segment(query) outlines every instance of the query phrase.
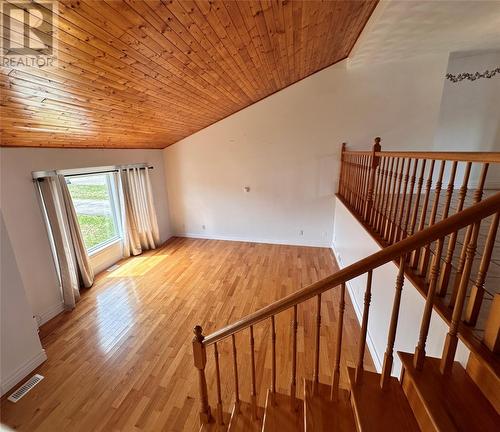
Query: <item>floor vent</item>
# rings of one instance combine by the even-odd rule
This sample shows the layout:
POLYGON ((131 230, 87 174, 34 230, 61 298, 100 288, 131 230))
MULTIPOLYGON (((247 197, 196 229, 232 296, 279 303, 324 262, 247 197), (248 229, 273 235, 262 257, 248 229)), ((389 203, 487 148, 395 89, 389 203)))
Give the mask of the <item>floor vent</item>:
POLYGON ((35 386, 44 378, 42 375, 37 374, 32 377, 24 384, 14 392, 8 397, 8 400, 14 403, 18 401, 24 396, 35 386))

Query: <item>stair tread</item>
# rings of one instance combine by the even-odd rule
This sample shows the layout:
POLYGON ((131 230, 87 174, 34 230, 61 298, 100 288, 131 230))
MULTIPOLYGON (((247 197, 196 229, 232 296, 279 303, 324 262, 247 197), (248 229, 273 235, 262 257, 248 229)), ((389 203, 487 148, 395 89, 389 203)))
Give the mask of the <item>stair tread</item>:
POLYGON ((413 354, 398 352, 405 369, 404 379, 409 378, 414 384, 417 392, 436 428, 441 430, 474 431, 499 431, 500 417, 496 411, 477 386, 458 362, 454 362, 452 372, 448 375, 441 374, 439 369, 440 359, 428 357, 425 360, 423 369, 419 371, 413 367, 413 354))
POLYGON ((271 405, 271 391, 269 390, 267 394, 266 405, 264 412, 264 416, 262 432, 274 432, 278 431, 295 432, 304 432, 304 426, 303 401, 297 398, 297 410, 293 411, 291 408, 291 397, 281 393, 275 393, 274 399, 275 403, 271 405))
POLYGON ((223 413, 223 424, 221 425, 217 425, 215 421, 215 414, 214 412, 213 417, 210 422, 206 424, 202 424, 199 430, 201 432, 222 432, 227 431, 228 425, 230 421, 231 415, 230 413, 224 412, 223 413))
POLYGON ((229 425, 228 432, 238 432, 240 431, 245 432, 260 432, 262 429, 262 425, 264 413, 264 409, 261 407, 257 407, 257 419, 252 419, 252 409, 251 404, 247 402, 241 401, 240 404, 240 409, 239 413, 235 413, 233 408, 233 411, 229 425))
POLYGON ((395 430, 408 432, 413 431, 420 431, 419 427, 404 393, 398 380, 392 376, 389 380, 388 388, 383 391, 380 387, 380 374, 364 371, 361 384, 355 384, 355 369, 348 367, 348 373, 351 390, 351 403, 353 407, 356 422, 358 426, 358 430, 363 432, 395 430))
POLYGON ((339 389, 339 399, 335 402, 330 400, 330 386, 320 383, 319 382, 317 394, 313 394, 313 382, 305 379, 304 384, 304 395, 305 407, 304 412, 305 432, 318 431, 356 431, 355 421, 349 398, 349 392, 344 389, 339 389))

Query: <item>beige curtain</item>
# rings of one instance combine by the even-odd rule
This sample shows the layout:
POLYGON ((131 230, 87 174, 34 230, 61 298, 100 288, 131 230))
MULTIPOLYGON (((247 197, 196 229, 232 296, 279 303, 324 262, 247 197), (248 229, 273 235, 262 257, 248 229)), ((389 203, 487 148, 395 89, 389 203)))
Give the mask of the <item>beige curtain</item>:
POLYGON ((64 176, 60 174, 56 177, 46 177, 39 184, 43 202, 46 212, 55 247, 61 281, 64 306, 68 309, 74 309, 76 301, 80 298, 79 290, 80 286, 89 287, 93 285, 94 275, 82 236, 73 203, 64 176))
POLYGON ((130 168, 121 171, 121 189, 122 212, 124 257, 141 254, 143 250, 154 249, 159 245, 159 232, 148 169, 130 168))

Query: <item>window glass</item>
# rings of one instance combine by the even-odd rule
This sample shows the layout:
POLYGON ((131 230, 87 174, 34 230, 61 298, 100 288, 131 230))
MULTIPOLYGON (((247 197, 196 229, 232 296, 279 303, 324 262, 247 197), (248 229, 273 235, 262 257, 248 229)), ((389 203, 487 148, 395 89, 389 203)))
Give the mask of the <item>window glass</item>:
POLYGON ((84 242, 89 253, 119 238, 119 231, 116 217, 115 202, 113 192, 111 174, 92 174, 94 175, 69 176, 65 178, 70 192, 77 215, 84 242))

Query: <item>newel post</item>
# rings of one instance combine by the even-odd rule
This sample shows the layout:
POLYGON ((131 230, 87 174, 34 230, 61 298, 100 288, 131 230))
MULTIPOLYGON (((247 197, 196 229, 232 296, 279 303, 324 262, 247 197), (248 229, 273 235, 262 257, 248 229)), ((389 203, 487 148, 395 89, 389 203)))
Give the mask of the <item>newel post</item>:
POLYGON ((380 161, 380 157, 375 154, 381 151, 381 138, 376 136, 372 149, 371 164, 370 171, 365 208, 364 215, 364 220, 367 221, 372 210, 373 202, 373 196, 376 170, 380 161))
POLYGON ((192 342, 193 350, 194 366, 198 369, 199 377, 200 410, 200 422, 203 424, 209 423, 211 419, 211 413, 208 401, 208 396, 207 385, 205 376, 206 356, 206 349, 203 343, 204 337, 202 334, 202 327, 197 325, 194 329, 195 336, 192 342))
POLYGON ((345 173, 345 158, 344 154, 346 150, 346 145, 348 145, 344 142, 342 143, 341 152, 341 161, 340 165, 339 182, 338 192, 343 198, 345 195, 345 181, 344 177, 345 173))

